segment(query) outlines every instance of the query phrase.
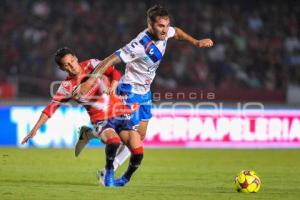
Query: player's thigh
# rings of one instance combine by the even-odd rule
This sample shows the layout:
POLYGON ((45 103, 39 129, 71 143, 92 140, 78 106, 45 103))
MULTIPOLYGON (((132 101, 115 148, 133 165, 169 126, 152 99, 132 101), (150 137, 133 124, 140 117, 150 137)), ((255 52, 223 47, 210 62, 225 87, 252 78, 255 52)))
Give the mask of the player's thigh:
POLYGON ((119 134, 119 135, 121 139, 124 144, 129 145, 129 131, 127 130, 122 130, 119 134))
POLYGON ((119 136, 113 128, 108 128, 104 129, 100 135, 101 140, 105 143, 110 139, 112 138, 119 137, 119 136))
POLYGON ((137 131, 138 131, 141 137, 141 141, 142 140, 145 138, 147 130, 148 124, 149 121, 140 121, 139 124, 137 131))
POLYGON ((132 131, 129 132, 129 143, 130 149, 134 149, 142 146, 141 136, 140 135, 137 131, 132 130, 132 131))

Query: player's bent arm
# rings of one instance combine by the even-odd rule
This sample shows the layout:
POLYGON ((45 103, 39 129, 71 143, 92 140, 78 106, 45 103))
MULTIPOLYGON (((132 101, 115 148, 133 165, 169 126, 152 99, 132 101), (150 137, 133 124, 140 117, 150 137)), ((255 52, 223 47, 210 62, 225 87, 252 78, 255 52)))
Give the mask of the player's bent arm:
POLYGON ((95 67, 95 69, 91 75, 86 81, 82 83, 77 87, 74 90, 72 94, 73 98, 76 99, 81 99, 79 98, 87 94, 90 89, 91 89, 97 78, 101 77, 108 68, 109 67, 117 64, 121 62, 120 58, 117 55, 113 54, 106 58, 100 63, 95 67))
POLYGON ((121 73, 113 66, 111 66, 105 71, 104 75, 108 76, 112 80, 109 88, 108 89, 108 94, 116 94, 116 90, 118 85, 118 83, 121 77, 121 73))
POLYGON ((21 143, 24 144, 31 138, 35 136, 37 132, 38 129, 45 123, 46 123, 49 118, 49 116, 47 114, 43 113, 40 116, 40 117, 28 135, 23 139, 21 143))
POLYGON ((185 32, 181 29, 177 27, 175 27, 175 32, 174 39, 179 40, 187 41, 188 42, 196 46, 201 48, 205 47, 209 47, 213 46, 213 41, 210 39, 209 38, 198 40, 193 37, 187 33, 185 32))
POLYGON ((108 68, 108 67, 113 66, 117 64, 121 63, 121 61, 119 57, 115 54, 112 54, 106 58, 100 63, 97 65, 93 73, 96 77, 95 78, 101 77, 102 73, 103 75, 104 73, 108 68))
POLYGON ((109 93, 110 95, 115 94, 116 94, 117 87, 118 85, 118 81, 114 80, 113 80, 111 84, 111 87, 109 89, 109 93))

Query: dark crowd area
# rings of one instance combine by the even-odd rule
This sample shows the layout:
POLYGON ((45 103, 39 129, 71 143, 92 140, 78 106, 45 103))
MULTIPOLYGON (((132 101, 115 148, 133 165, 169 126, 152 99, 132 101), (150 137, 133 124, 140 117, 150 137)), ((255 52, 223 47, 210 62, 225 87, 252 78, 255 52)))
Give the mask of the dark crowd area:
MULTIPOLYGON (((231 90, 235 88, 250 90, 258 89, 272 91, 285 90, 289 84, 300 84, 300 39, 299 24, 300 4, 296 1, 267 1, 203 0, 187 1, 161 1, 160 4, 166 6, 171 14, 171 25, 179 27, 196 38, 211 38, 215 44, 212 49, 198 49, 189 44, 169 39, 167 51, 159 69, 154 84, 158 88, 175 89, 181 87, 207 89, 211 90, 218 89, 231 90)), ((80 60, 92 58, 102 59, 109 55, 126 44, 140 32, 146 28, 146 10, 157 2, 153 1, 122 1, 112 0, 108 1, 90 0, 73 1, 69 0, 61 1, 46 0, 42 1, 24 0, 1 0, 0 8, 0 84, 9 83, 18 85, 18 97, 28 96, 49 97, 49 85, 52 81, 62 79, 66 75, 57 68, 52 57, 59 47, 68 46, 75 51, 80 60)), ((123 65, 119 65, 119 70, 124 71, 123 65)))

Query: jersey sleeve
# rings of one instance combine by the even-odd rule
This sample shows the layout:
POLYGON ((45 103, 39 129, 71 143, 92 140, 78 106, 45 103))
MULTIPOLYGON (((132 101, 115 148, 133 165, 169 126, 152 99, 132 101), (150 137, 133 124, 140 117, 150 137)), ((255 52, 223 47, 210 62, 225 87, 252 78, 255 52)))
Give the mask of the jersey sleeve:
POLYGON ((167 34, 167 38, 171 38, 175 36, 176 31, 175 28, 170 26, 167 34))
POLYGON ((119 81, 121 77, 121 73, 113 66, 111 66, 104 72, 104 76, 105 75, 111 78, 112 80, 119 81))
POLYGON ((47 115, 50 118, 60 106, 61 104, 66 102, 70 100, 71 98, 71 94, 64 86, 63 88, 63 84, 62 83, 53 97, 51 101, 43 111, 43 113, 47 115))
POLYGON ((115 56, 116 55, 123 61, 121 62, 127 63, 131 62, 141 57, 142 57, 144 50, 143 46, 142 46, 136 38, 129 43, 120 49, 115 52, 115 56))

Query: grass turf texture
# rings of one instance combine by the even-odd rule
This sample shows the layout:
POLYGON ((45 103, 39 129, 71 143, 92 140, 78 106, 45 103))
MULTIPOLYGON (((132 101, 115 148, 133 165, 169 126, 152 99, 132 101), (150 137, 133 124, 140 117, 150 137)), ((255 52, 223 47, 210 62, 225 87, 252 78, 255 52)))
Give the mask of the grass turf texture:
MULTIPOLYGON (((0 200, 13 199, 43 200, 48 199, 78 199, 82 200, 87 199, 140 200, 153 199, 157 200, 210 199, 273 199, 299 199, 300 193, 300 150, 212 150, 190 149, 146 149, 143 164, 126 187, 122 188, 107 188, 97 185, 95 177, 95 169, 104 167, 104 149, 88 149, 83 152, 80 158, 75 158, 72 149, 28 149, 0 148, 0 200), (262 181, 261 191, 255 194, 244 194, 235 192, 233 182, 235 175, 243 169, 254 169, 259 175, 262 181)), ((118 170, 117 176, 126 169, 127 163, 118 170)))

